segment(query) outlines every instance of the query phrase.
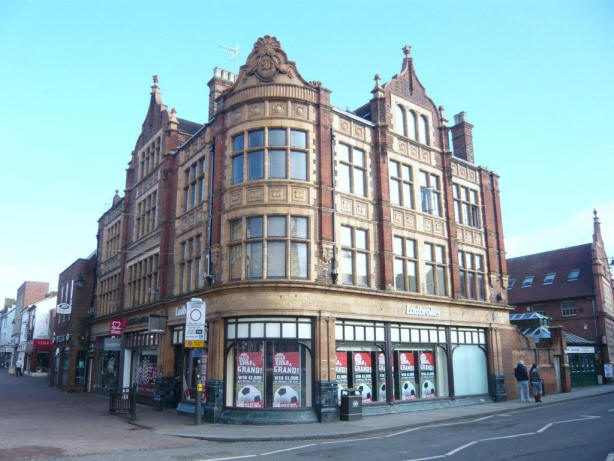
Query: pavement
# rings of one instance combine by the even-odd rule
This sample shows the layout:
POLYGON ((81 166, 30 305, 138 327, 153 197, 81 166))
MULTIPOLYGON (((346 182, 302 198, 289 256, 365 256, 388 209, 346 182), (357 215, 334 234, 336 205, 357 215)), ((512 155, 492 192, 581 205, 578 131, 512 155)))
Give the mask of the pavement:
MULTIPOLYGON (((22 445, 7 433, 13 428, 32 424, 34 414, 38 414, 34 420, 39 426, 35 432, 45 437, 37 445, 45 446, 49 439, 59 440, 60 433, 54 434, 53 420, 62 420, 64 433, 79 434, 80 441, 91 448, 101 438, 114 441, 115 448, 121 448, 124 444, 118 444, 124 436, 128 445, 139 434, 143 447, 181 446, 199 440, 222 442, 284 441, 355 438, 450 422, 475 419, 496 414, 533 410, 546 406, 610 393, 614 401, 614 385, 603 385, 575 389, 568 393, 551 394, 544 397, 542 403, 521 403, 517 400, 493 403, 489 401, 474 405, 449 407, 375 416, 365 416, 359 420, 347 422, 271 425, 233 425, 204 423, 198 426, 194 425, 194 417, 178 416, 175 410, 154 411, 150 406, 137 405, 137 422, 131 422, 125 416, 109 416, 108 411, 108 397, 87 393, 68 393, 49 387, 47 379, 27 377, 17 379, 6 375, 6 369, 0 373, 0 408, 4 409, 0 424, 0 448, 15 448, 22 445)), ((76 446, 65 447, 64 454, 88 452, 76 446)))

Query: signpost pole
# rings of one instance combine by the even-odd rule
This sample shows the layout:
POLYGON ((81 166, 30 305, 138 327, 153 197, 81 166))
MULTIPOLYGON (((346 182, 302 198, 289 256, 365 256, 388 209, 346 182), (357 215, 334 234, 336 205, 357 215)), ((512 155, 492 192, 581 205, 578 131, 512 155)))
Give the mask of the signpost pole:
POLYGON ((195 424, 200 426, 202 415, 201 417, 202 397, 202 385, 200 372, 201 360, 199 357, 198 362, 198 371, 196 380, 197 384, 196 394, 195 399, 195 424))

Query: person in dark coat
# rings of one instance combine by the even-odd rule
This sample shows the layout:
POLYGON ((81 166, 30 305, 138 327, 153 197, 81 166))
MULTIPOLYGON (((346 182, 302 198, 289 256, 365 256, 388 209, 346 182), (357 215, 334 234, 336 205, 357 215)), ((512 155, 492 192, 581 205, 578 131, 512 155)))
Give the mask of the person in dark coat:
POLYGON ((521 359, 515 369, 514 374, 518 384, 520 398, 520 402, 529 402, 529 385, 528 387, 529 380, 529 376, 526 367, 521 359))
POLYGON ((533 389, 534 397, 536 403, 540 403, 542 394, 542 384, 540 375, 536 364, 533 364, 530 371, 529 375, 531 384, 533 389))

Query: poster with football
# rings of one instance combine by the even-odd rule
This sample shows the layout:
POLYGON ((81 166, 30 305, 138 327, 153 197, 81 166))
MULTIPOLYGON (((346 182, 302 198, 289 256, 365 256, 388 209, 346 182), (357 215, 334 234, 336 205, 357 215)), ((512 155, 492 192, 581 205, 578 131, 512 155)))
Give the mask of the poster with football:
POLYGON ((348 388, 348 367, 347 352, 344 351, 340 352, 336 352, 336 375, 338 387, 338 405, 342 404, 341 403, 341 392, 348 388))
POLYGON ((422 398, 431 398, 436 397, 435 378, 435 363, 433 351, 421 351, 419 354, 420 386, 420 394, 422 398))
POLYGON ((368 403, 373 401, 372 382, 372 373, 373 375, 371 352, 354 352, 353 355, 354 388, 358 391, 362 398, 363 403, 368 403))
POLYGON ((263 351, 254 351, 252 352, 239 352, 237 356, 236 371, 236 386, 237 392, 236 403, 236 407, 263 408, 264 404, 264 399, 263 360, 263 351))
POLYGON ((409 351, 402 352, 399 352, 398 358, 399 366, 399 376, 401 400, 412 400, 417 398, 414 353, 409 351))
POLYGON ((273 407, 284 408, 301 407, 301 374, 300 357, 299 352, 276 352, 273 357, 273 407))
MULTIPOLYGON (((377 401, 386 401, 386 366, 385 355, 383 352, 379 352, 377 356, 378 358, 378 386, 377 401)), ((393 367, 393 374, 394 372, 394 365, 393 367)))

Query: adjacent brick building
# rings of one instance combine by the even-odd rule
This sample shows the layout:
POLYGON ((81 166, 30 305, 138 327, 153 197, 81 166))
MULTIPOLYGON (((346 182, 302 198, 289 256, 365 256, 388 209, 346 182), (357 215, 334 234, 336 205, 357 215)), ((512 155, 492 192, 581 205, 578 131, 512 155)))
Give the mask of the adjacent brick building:
POLYGON ((317 421, 337 418, 340 389, 353 386, 361 392, 367 413, 407 411, 424 406, 468 402, 504 391, 494 385, 494 376, 506 374, 506 384, 513 386, 511 346, 518 339, 508 320, 506 267, 497 174, 475 165, 471 126, 464 112, 457 115, 452 128, 418 80, 408 46, 404 48, 401 71, 384 84, 378 75, 369 101, 352 112, 331 106, 330 91, 319 82, 305 80, 274 37, 260 37, 238 75, 217 68, 210 82, 209 121, 203 125, 180 119, 163 105, 155 77, 149 109, 127 171, 125 196, 116 195, 112 207, 99 219, 96 308, 91 337, 96 348, 95 387, 101 392, 118 384, 137 384, 141 398, 152 397, 156 377, 175 378, 184 410, 188 412, 197 374, 206 380, 206 418, 212 421, 317 421), (207 340, 203 349, 184 348, 185 303, 196 296, 207 302, 207 340))

